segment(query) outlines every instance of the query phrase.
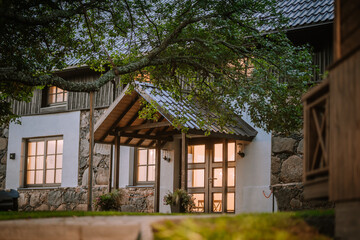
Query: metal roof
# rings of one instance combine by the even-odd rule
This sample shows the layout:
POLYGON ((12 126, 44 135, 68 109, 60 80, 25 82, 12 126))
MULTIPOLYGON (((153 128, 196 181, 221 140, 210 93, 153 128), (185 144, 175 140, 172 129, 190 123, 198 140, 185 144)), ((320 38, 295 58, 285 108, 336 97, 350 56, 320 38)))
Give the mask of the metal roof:
MULTIPOLYGON (((225 133, 225 134, 242 136, 251 138, 257 135, 257 131, 248 124, 237 115, 234 112, 234 117, 237 125, 228 124, 223 127, 221 131, 221 127, 216 124, 205 125, 202 129, 197 123, 197 119, 200 115, 205 114, 209 114, 208 110, 198 107, 196 103, 191 103, 185 99, 181 101, 177 101, 171 96, 169 92, 155 88, 152 84, 148 83, 138 83, 137 90, 145 99, 149 98, 157 103, 160 107, 159 112, 165 115, 168 113, 168 117, 175 118, 178 111, 182 111, 187 119, 188 119, 184 126, 190 129, 201 130, 208 130, 214 133, 225 133), (195 117, 194 113, 199 114, 195 117)), ((211 113, 209 113, 214 119, 217 116, 211 113)), ((171 123, 172 119, 166 119, 171 123)))
MULTIPOLYGON (((334 18, 334 0, 282 0, 277 2, 278 8, 277 6, 278 11, 282 13, 285 17, 289 19, 287 28, 291 29, 293 28, 304 27, 323 23, 332 22, 334 18)), ((69 66, 75 66, 80 64, 84 64, 90 58, 88 57, 84 59, 79 59, 71 58, 67 59, 66 64, 69 66)), ((265 26, 260 30, 265 31, 270 31, 275 30, 273 27, 265 26)), ((125 51, 123 47, 118 47, 124 44, 116 44, 117 47, 116 50, 121 52, 125 51)), ((261 14, 255 14, 254 17, 261 17, 261 14)))
MULTIPOLYGON (((277 10, 282 13, 284 17, 288 18, 287 28, 289 29, 305 27, 325 23, 331 23, 334 19, 334 0, 282 0, 277 2, 277 10)), ((261 30, 267 31, 276 30, 269 26, 261 30)))
POLYGON ((137 83, 131 94, 127 93, 129 87, 125 88, 123 92, 110 106, 107 110, 97 122, 95 126, 94 136, 95 142, 106 143, 113 143, 115 139, 115 135, 120 133, 120 144, 123 145, 145 147, 150 147, 154 145, 156 139, 164 140, 169 140, 172 135, 179 134, 180 130, 173 127, 172 124, 179 111, 186 112, 185 115, 188 120, 183 126, 189 128, 188 133, 197 135, 204 134, 205 129, 210 131, 209 137, 225 138, 250 141, 257 135, 257 131, 238 116, 234 114, 235 125, 228 124, 222 129, 216 124, 205 125, 202 129, 197 123, 197 119, 201 113, 205 113, 206 110, 199 107, 196 104, 185 101, 176 101, 167 91, 156 88, 151 83, 137 83), (159 122, 155 122, 138 118, 138 111, 142 108, 140 99, 144 99, 148 102, 156 105, 158 112, 161 116, 159 122), (187 113, 190 109, 192 113, 187 113))
POLYGON ((302 26, 322 23, 329 22, 333 21, 334 17, 334 0, 286 0, 278 2, 278 3, 282 13, 290 20, 288 24, 290 28, 302 26))

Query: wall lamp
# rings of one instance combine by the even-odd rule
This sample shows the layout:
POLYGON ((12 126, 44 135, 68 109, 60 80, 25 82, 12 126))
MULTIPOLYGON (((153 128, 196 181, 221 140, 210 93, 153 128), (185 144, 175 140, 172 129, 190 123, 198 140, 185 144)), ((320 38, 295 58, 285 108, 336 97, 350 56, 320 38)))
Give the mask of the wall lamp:
POLYGON ((164 149, 162 150, 163 154, 163 160, 169 162, 170 162, 171 158, 170 157, 170 151, 166 149, 164 149))
POLYGON ((244 149, 244 145, 242 143, 238 143, 237 146, 237 153, 241 158, 245 157, 244 149))

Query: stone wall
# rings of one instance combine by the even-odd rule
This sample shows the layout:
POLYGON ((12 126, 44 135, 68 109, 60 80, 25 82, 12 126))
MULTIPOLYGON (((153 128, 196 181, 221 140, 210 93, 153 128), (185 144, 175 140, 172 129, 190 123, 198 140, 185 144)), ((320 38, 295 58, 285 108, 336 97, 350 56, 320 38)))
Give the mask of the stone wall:
POLYGON ((0 128, 0 190, 5 188, 6 172, 7 154, 8 135, 8 128, 7 126, 3 126, 1 127, 0 128))
POLYGON ((123 212, 154 212, 154 188, 148 187, 150 188, 141 188, 131 187, 129 188, 125 188, 119 189, 120 195, 120 200, 121 198, 120 205, 121 205, 120 210, 123 212))
MULTIPOLYGON (((37 189, 18 189, 20 196, 18 200, 19 211, 63 211, 68 210, 87 211, 87 189, 82 187, 73 188, 37 189)), ((107 187, 94 187, 93 190, 94 196, 93 200, 98 196, 107 192, 107 187)))
POLYGON ((304 142, 302 134, 298 133, 286 137, 278 134, 273 134, 272 139, 271 175, 271 184, 273 187, 273 191, 277 201, 279 211, 288 211, 319 208, 331 208, 335 206, 333 204, 326 201, 305 201, 303 194, 303 185, 302 181, 303 169, 303 142, 304 142))
MULTIPOLYGON (((80 140, 79 165, 78 184, 82 186, 87 186, 87 179, 89 168, 88 169, 89 149, 89 111, 82 111, 80 117, 80 140)), ((111 145, 99 144, 95 144, 94 150, 93 165, 94 168, 93 177, 94 180, 93 185, 107 185, 109 176, 109 168, 111 149, 111 145)), ((106 109, 94 110, 94 117, 95 123, 99 119, 106 109)))
MULTIPOLYGON (((18 203, 20 211, 87 211, 87 187, 77 187, 75 188, 66 188, 44 189, 20 189, 18 203)), ((120 211, 125 212, 154 212, 154 188, 126 188, 124 189, 119 189, 120 195, 120 211)), ((109 190, 104 186, 97 186, 93 188, 93 199, 107 192, 109 190)))

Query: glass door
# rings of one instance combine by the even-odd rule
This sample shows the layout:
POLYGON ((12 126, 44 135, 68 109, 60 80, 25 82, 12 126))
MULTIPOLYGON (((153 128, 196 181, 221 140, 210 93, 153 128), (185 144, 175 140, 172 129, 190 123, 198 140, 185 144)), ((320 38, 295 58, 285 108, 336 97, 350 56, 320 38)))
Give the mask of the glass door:
POLYGON ((224 142, 212 142, 212 143, 193 145, 189 145, 188 150, 188 181, 187 185, 189 194, 192 194, 195 200, 195 205, 194 212, 218 213, 225 212, 234 212, 235 208, 235 142, 226 143, 224 142))

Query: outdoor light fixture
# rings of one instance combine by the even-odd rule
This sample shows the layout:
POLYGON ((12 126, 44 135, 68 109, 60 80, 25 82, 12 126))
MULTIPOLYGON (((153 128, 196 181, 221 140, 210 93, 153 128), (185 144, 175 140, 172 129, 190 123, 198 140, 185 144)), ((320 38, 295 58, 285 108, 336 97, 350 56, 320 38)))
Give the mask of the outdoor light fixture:
POLYGON ((237 153, 241 158, 245 157, 244 149, 244 145, 242 143, 238 143, 237 146, 237 153))
POLYGON ((163 160, 168 161, 166 162, 170 162, 171 158, 170 160, 170 153, 167 149, 163 149, 162 153, 163 151, 163 160))
POLYGON ((15 158, 15 153, 10 153, 10 159, 14 160, 15 158))

